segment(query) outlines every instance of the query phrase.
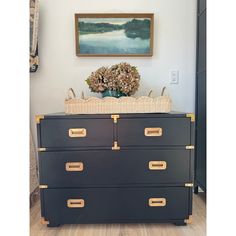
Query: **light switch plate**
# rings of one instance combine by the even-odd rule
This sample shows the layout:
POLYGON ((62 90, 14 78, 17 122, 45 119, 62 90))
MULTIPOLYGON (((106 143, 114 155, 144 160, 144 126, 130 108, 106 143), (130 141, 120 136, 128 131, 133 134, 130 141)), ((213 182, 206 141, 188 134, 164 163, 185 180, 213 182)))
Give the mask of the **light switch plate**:
POLYGON ((170 84, 179 84, 179 70, 173 70, 171 71, 170 72, 170 84))

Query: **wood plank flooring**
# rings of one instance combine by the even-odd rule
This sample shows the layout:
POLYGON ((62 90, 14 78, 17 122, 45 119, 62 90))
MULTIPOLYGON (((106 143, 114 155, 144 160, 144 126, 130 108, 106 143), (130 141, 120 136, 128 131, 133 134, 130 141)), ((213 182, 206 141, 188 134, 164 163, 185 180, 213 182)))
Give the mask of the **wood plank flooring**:
POLYGON ((40 206, 38 201, 35 206, 30 209, 30 235, 33 236, 206 236, 206 202, 204 193, 200 193, 197 195, 194 194, 193 201, 193 223, 189 225, 185 226, 176 226, 172 224, 115 224, 81 225, 63 225, 57 228, 49 228, 44 225, 40 225, 40 206))

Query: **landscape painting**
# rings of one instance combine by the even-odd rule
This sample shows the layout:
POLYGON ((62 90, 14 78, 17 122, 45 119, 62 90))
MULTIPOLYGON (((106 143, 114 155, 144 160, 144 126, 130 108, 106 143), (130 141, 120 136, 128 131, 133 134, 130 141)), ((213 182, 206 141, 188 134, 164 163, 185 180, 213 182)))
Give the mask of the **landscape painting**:
POLYGON ((153 48, 153 14, 75 14, 75 22, 76 44, 76 55, 79 56, 152 56, 153 48))

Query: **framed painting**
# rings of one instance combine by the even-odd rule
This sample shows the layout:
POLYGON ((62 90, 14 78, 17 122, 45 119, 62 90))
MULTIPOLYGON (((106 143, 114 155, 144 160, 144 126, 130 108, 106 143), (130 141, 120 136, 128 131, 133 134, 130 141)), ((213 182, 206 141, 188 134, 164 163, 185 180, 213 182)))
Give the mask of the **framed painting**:
POLYGON ((84 56, 116 56, 145 57, 149 57, 153 55, 153 42, 154 14, 144 14, 146 13, 135 14, 131 13, 121 14, 114 13, 116 14, 75 14, 75 27, 76 49, 76 55, 81 57, 84 56))

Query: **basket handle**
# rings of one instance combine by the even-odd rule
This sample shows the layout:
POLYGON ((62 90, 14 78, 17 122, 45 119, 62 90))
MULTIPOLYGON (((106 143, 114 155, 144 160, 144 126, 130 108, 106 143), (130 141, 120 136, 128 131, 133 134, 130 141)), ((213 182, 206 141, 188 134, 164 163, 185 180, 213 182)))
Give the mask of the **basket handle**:
POLYGON ((166 89, 166 87, 163 87, 161 94, 161 96, 163 96, 166 89))
POLYGON ((76 96, 74 90, 71 88, 69 88, 67 95, 68 96, 68 100, 76 98, 76 96))
POLYGON ((151 97, 152 92, 153 94, 153 89, 152 91, 151 89, 148 95, 148 97, 151 97))
POLYGON ((85 99, 84 92, 82 90, 81 97, 83 99, 85 99))

